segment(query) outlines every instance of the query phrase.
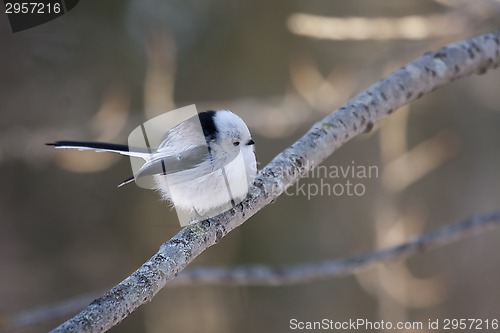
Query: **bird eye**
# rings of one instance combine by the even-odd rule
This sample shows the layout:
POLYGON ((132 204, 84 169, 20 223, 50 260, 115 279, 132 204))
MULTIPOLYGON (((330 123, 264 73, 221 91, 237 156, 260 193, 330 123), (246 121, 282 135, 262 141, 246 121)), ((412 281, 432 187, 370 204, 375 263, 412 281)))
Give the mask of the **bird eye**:
POLYGON ((234 141, 233 144, 235 146, 239 146, 240 142, 238 141, 234 141))

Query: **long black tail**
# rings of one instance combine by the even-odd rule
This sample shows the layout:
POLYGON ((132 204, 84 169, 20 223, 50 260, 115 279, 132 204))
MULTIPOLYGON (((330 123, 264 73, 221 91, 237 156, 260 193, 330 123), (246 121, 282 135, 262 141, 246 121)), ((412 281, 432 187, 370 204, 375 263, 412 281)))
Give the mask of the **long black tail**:
POLYGON ((53 143, 48 143, 45 145, 53 146, 59 148, 77 148, 98 149, 106 150, 121 151, 129 151, 128 145, 108 143, 96 142, 91 142, 69 141, 57 141, 53 143))
POLYGON ((57 141, 53 143, 48 143, 45 145, 53 146, 56 148, 70 149, 89 150, 93 150, 99 152, 110 152, 117 153, 128 156, 141 157, 139 158, 149 159, 152 153, 149 149, 145 148, 136 148, 130 149, 128 145, 110 143, 94 142, 67 141, 66 141, 57 141))
MULTIPOLYGON (((148 149, 140 148, 136 148, 130 149, 128 145, 108 143, 96 142, 65 141, 58 141, 51 143, 47 143, 46 145, 55 147, 56 148, 63 148, 85 150, 93 150, 99 152, 109 152, 118 153, 123 155, 144 158, 145 160, 150 159, 151 153, 148 149)), ((128 184, 135 180, 133 176, 124 181, 117 186, 119 187, 128 184)))

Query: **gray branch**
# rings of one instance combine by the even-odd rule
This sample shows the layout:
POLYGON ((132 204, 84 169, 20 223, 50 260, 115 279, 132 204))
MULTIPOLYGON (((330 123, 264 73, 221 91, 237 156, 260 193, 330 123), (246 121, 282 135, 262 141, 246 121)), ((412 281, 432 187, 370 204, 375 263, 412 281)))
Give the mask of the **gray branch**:
POLYGON ((377 264, 391 260, 402 259, 421 251, 426 251, 465 237, 471 234, 500 226, 500 210, 485 214, 472 216, 460 222, 448 225, 422 235, 399 245, 342 259, 285 266, 253 265, 247 265, 227 268, 207 267, 197 267, 183 272, 169 284, 173 286, 201 284, 206 285, 222 285, 226 286, 233 285, 240 286, 245 285, 276 286, 302 283, 339 276, 346 276, 372 267, 377 264))
POLYGON ((259 174, 246 199, 235 208, 216 217, 185 228, 160 247, 159 251, 136 271, 102 296, 94 301, 85 309, 52 331, 55 332, 103 332, 117 324, 138 307, 152 299, 158 291, 181 272, 193 259, 274 200, 287 188, 349 140, 361 133, 371 129, 374 124, 400 107, 449 82, 476 73, 481 74, 500 65, 500 31, 483 35, 447 46, 434 52, 430 52, 386 77, 358 95, 346 104, 317 123, 300 139, 272 160, 259 174))
MULTIPOLYGON (((472 216, 460 222, 448 225, 427 233, 396 246, 342 259, 283 266, 259 265, 245 265, 233 267, 198 267, 184 271, 167 285, 168 287, 203 285, 244 286, 248 285, 271 286, 279 286, 303 283, 340 276, 345 276, 368 269, 378 264, 393 260, 405 258, 418 252, 427 251, 443 245, 492 228, 500 226, 500 209, 490 213, 472 216)), ((16 330, 30 326, 34 326, 52 319, 69 315, 81 309, 100 294, 94 292, 42 307, 25 311, 15 316, 0 318, 5 324, 0 326, 12 330, 16 330)))

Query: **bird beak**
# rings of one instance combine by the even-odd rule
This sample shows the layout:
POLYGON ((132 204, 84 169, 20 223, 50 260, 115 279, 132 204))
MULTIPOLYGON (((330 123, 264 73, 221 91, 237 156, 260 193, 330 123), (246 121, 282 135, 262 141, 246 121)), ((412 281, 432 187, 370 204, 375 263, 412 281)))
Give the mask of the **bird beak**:
POLYGON ((253 145, 256 143, 251 139, 245 144, 248 145, 253 145))

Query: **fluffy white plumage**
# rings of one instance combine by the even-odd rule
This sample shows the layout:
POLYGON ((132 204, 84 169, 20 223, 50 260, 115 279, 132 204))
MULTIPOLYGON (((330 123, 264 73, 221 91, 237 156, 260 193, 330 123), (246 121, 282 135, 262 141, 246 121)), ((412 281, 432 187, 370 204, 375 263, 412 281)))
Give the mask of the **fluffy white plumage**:
MULTIPOLYGON (((241 201, 247 194, 249 185, 253 182, 256 174, 256 162, 253 143, 248 128, 242 119, 230 111, 223 110, 215 112, 214 123, 217 129, 216 138, 209 142, 210 152, 212 156, 212 162, 209 158, 202 163, 193 168, 167 175, 159 174, 155 175, 156 188, 161 194, 163 198, 172 202, 175 206, 189 213, 196 213, 202 216, 227 207, 233 201, 241 201)), ((178 152, 175 147, 180 146, 173 142, 186 137, 178 133, 184 130, 183 126, 171 130, 158 150, 161 155, 171 156, 178 152)), ((191 146, 184 145, 184 151, 193 150, 200 146, 205 147, 205 142, 200 143, 200 138, 193 138, 195 143, 191 146)))
POLYGON ((119 153, 124 155, 143 158, 146 162, 134 176, 137 180, 141 177, 151 176, 154 178, 155 188, 161 195, 163 199, 167 200, 190 217, 207 217, 220 213, 246 197, 249 187, 256 175, 256 160, 254 150, 254 144, 249 130, 242 118, 227 110, 203 112, 177 125, 167 132, 156 150, 149 152, 143 149, 132 148, 122 145, 104 143, 61 141, 50 144, 58 148, 71 148, 119 153))

